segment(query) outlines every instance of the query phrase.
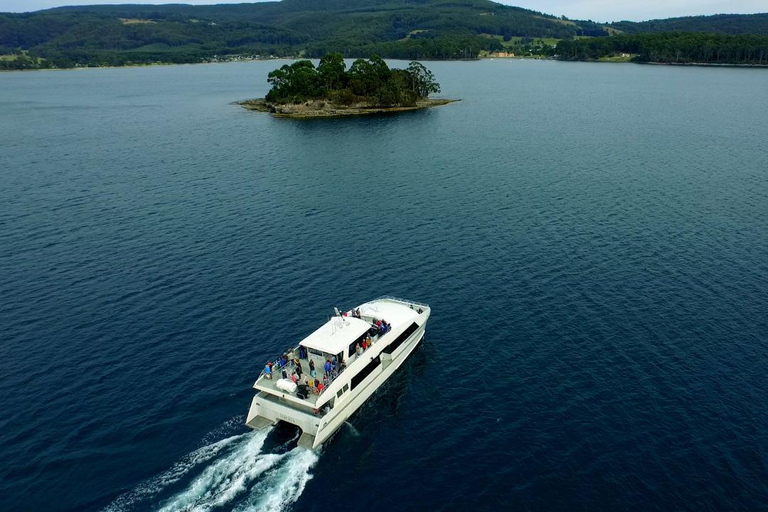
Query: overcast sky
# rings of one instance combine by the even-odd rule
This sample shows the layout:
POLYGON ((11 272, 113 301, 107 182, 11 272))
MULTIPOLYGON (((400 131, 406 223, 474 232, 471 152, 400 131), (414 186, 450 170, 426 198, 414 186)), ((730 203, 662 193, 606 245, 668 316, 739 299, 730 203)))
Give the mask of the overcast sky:
MULTIPOLYGON (((768 2, 763 0, 590 0, 500 0, 504 3, 577 19, 591 19, 595 21, 615 21, 626 19, 635 21, 680 16, 725 13, 745 13, 768 12, 768 2)), ((18 12, 31 11, 64 5, 139 3, 172 3, 168 1, 156 0, 0 0, 0 12, 18 12)), ((219 0, 176 0, 176 3, 203 4, 230 3, 219 0)))

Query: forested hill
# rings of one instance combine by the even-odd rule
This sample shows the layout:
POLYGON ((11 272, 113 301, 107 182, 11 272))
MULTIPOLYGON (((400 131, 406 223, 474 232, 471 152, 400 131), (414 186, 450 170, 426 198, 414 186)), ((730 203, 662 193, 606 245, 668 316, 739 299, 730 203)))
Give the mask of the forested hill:
POLYGON ((339 52, 348 57, 367 57, 375 53, 385 57, 414 59, 429 58, 447 59, 476 57, 481 50, 501 50, 501 41, 515 37, 559 38, 608 35, 605 28, 592 22, 572 22, 541 13, 502 5, 486 0, 284 0, 280 2, 202 6, 176 5, 131 5, 68 7, 30 13, 0 15, 0 53, 8 54, 25 49, 32 60, 41 58, 57 67, 100 64, 117 65, 142 62, 192 62, 228 55, 320 56, 332 52, 339 52))
POLYGON ((624 33, 632 34, 639 33, 686 32, 718 33, 735 35, 750 34, 768 35, 768 13, 746 15, 740 14, 722 14, 710 16, 695 16, 653 20, 641 22, 633 22, 625 21, 613 23, 608 26, 624 33))
POLYGON ((369 57, 376 54, 386 58, 419 59, 444 59, 473 58, 482 52, 533 47, 533 38, 537 38, 538 50, 553 52, 557 41, 589 37, 594 38, 627 32, 663 30, 658 23, 675 21, 669 30, 694 30, 701 24, 714 32, 721 23, 725 33, 743 30, 759 34, 768 34, 768 15, 691 18, 634 24, 629 22, 603 25, 589 21, 570 20, 486 0, 285 0, 272 2, 201 6, 181 5, 112 5, 67 7, 22 14, 0 14, 0 69, 117 65, 158 62, 183 63, 260 56, 292 56, 317 57, 336 51, 347 57, 369 57), (687 22, 691 28, 681 28, 687 22))

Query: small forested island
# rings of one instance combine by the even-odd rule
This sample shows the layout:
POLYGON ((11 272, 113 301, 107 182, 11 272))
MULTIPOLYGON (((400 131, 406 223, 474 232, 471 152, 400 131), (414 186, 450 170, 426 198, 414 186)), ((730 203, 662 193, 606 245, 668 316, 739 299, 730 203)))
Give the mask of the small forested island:
POLYGON ((304 118, 335 117, 408 111, 446 104, 456 100, 428 98, 430 94, 440 92, 440 85, 435 81, 433 73, 419 62, 411 62, 407 69, 390 69, 383 59, 376 55, 367 60, 358 58, 348 70, 341 53, 331 53, 322 57, 317 68, 310 60, 300 60, 292 64, 287 64, 269 73, 267 81, 272 87, 264 99, 247 100, 239 103, 249 110, 268 112, 280 117, 304 118))

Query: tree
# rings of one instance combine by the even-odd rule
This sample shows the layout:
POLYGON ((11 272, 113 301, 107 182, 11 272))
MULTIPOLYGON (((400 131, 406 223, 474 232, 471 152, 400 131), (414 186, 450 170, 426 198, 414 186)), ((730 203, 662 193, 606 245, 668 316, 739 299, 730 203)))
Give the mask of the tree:
POLYGON ((440 85, 435 81, 433 73, 420 63, 413 60, 409 65, 407 70, 410 74, 411 82, 411 90, 416 94, 418 98, 426 98, 432 93, 440 93, 440 85))
POLYGON ((329 53, 322 57, 317 69, 322 86, 327 90, 338 90, 342 88, 346 85, 346 66, 341 53, 329 53))
POLYGON ((350 88, 355 95, 362 96, 371 96, 376 94, 381 84, 379 77, 377 68, 371 62, 364 59, 357 59, 352 65, 349 70, 350 88))
POLYGON ((268 81, 273 87, 266 96, 266 100, 281 103, 286 103, 288 102, 299 103, 303 102, 318 95, 318 74, 312 62, 308 60, 302 60, 289 65, 284 65, 280 68, 269 73, 268 81))
POLYGON ((372 55, 369 60, 372 70, 376 75, 379 81, 382 82, 388 81, 391 75, 391 70, 382 58, 378 55, 372 55))

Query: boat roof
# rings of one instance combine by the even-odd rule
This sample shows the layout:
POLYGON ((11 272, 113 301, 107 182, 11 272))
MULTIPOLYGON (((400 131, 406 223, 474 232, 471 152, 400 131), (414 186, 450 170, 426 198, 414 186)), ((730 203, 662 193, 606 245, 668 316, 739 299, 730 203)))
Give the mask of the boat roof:
POLYGON ((330 354, 337 354, 346 350, 349 345, 365 333, 372 326, 367 322, 354 317, 349 317, 334 316, 326 323, 300 342, 300 345, 330 354))
POLYGON ((378 299, 359 306, 360 312, 362 316, 386 320, 387 323, 397 326, 408 321, 411 321, 418 316, 418 312, 402 303, 386 299, 378 299))

